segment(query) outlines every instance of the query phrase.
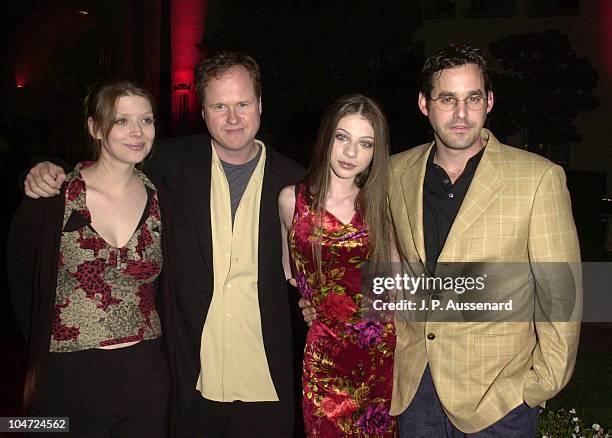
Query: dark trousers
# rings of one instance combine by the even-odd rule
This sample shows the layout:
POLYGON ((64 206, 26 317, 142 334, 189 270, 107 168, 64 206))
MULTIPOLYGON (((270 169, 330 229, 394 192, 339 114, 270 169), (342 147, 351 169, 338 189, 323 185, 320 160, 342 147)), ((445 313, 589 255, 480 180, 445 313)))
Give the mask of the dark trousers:
POLYGON ((450 422, 445 413, 436 392, 429 367, 427 366, 415 395, 409 406, 398 418, 400 438, 525 438, 534 437, 537 429, 540 407, 531 408, 524 403, 518 406, 492 425, 476 433, 463 433, 450 422))
MULTIPOLYGON (((69 417, 70 432, 66 434, 62 433, 60 437, 97 438, 133 437, 163 438, 168 436, 168 409, 170 393, 170 375, 165 348, 161 339, 143 341, 132 346, 112 350, 94 349, 65 353, 50 353, 47 382, 47 415, 69 417)), ((56 438, 58 434, 49 434, 56 438)))
POLYGON ((178 432, 177 437, 182 438, 288 438, 293 437, 293 425, 288 424, 287 414, 281 407, 280 402, 217 402, 205 399, 196 391, 192 405, 184 417, 179 419, 178 432))

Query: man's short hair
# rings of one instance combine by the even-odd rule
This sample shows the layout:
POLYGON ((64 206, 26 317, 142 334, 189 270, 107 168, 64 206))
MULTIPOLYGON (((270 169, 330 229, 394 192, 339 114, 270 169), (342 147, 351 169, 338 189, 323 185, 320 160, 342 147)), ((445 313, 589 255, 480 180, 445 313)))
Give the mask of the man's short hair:
POLYGON ((222 51, 209 58, 202 60, 197 66, 195 70, 196 89, 201 103, 205 102, 204 101, 205 94, 204 90, 209 81, 214 78, 218 79, 229 70, 234 67, 240 66, 246 69, 250 77, 254 87, 255 94, 258 99, 261 97, 261 85, 260 70, 258 64, 252 57, 239 52, 222 51))
POLYGON ((431 92, 433 88, 433 78, 435 74, 441 74, 442 70, 449 69, 469 64, 476 64, 483 75, 485 88, 485 93, 492 91, 492 86, 487 61, 481 50, 468 44, 457 44, 451 43, 449 44, 426 59, 421 74, 421 91, 427 99, 431 98, 431 92))

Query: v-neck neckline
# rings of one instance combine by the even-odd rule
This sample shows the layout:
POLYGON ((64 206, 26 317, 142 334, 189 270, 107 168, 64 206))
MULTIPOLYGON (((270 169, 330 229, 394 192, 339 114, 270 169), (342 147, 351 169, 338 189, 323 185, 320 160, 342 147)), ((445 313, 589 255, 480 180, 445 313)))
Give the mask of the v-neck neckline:
POLYGON ((357 215, 357 210, 355 210, 355 211, 351 218, 349 222, 343 222, 342 220, 332 213, 327 209, 325 209, 326 214, 327 214, 333 218, 344 227, 351 225, 355 226, 354 222, 357 215))

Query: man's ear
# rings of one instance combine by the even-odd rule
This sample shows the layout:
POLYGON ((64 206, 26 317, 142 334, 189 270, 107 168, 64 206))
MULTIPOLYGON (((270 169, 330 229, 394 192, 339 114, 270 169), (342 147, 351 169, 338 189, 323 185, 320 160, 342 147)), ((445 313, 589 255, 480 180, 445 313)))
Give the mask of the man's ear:
POLYGON ((262 104, 261 95, 258 100, 259 100, 259 113, 261 116, 262 112, 262 104))
POLYGON ((429 102, 425 95, 421 92, 419 92, 418 103, 419 108, 423 115, 428 116, 429 111, 428 106, 428 102, 429 102))
POLYGON ((487 93, 487 111, 486 109, 487 115, 492 110, 494 103, 494 94, 492 90, 487 93))
POLYGON ((94 131, 94 122, 92 117, 90 115, 87 120, 88 129, 90 134, 93 138, 97 140, 101 140, 103 138, 102 137, 99 131, 94 131))
POLYGON ((201 115, 204 121, 205 119, 206 121, 205 113, 204 109, 201 110, 201 115))

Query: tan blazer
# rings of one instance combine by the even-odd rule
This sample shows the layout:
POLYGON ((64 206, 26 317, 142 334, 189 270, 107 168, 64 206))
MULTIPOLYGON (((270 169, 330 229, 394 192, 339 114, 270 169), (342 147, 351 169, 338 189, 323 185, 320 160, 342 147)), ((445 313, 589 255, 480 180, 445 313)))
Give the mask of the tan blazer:
MULTIPOLYGON (((494 423, 524 401, 531 406, 542 404, 557 394, 568 382, 574 367, 580 328, 579 322, 470 322, 460 323, 424 322, 410 323, 397 320, 397 339, 391 414, 398 415, 407 408, 415 394, 425 367, 429 364, 437 392, 447 415, 454 425, 465 433, 474 433, 494 423), (427 339, 428 334, 436 335, 432 341, 427 339)), ((487 145, 472 182, 454 222, 438 260, 436 275, 443 275, 448 262, 580 262, 579 246, 563 169, 538 155, 502 144, 487 130, 483 128, 482 135, 487 145)), ((423 230, 423 186, 427 159, 433 144, 425 144, 392 157, 390 196, 390 210, 398 235, 400 249, 412 272, 417 275, 424 272, 422 261, 426 260, 423 230)), ((537 273, 523 263, 528 271, 526 276, 512 279, 517 290, 534 295, 536 291, 537 273)), ((576 312, 581 313, 582 293, 579 263, 574 263, 572 270, 576 283, 576 312)), ((554 299, 555 288, 538 287, 537 293, 554 299)))

